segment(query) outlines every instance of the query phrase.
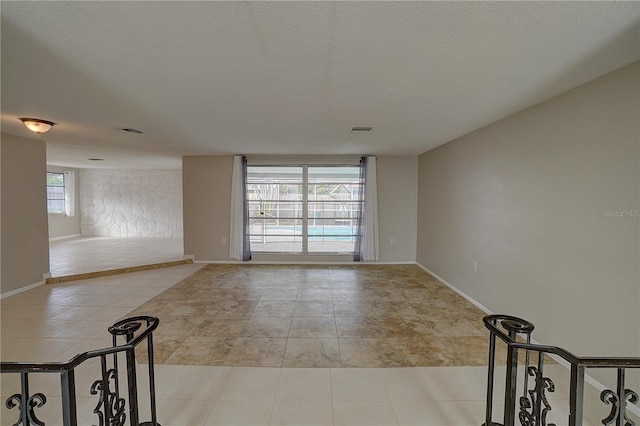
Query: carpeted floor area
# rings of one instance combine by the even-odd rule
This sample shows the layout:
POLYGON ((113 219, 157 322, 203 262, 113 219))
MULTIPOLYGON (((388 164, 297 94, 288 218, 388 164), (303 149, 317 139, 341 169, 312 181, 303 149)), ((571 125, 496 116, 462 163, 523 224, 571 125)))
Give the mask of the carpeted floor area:
POLYGON ((228 265, 209 265, 142 305, 131 314, 157 315, 162 323, 154 334, 155 362, 159 364, 287 367, 377 367, 486 365, 489 336, 482 323, 483 312, 415 265, 338 266, 228 265))

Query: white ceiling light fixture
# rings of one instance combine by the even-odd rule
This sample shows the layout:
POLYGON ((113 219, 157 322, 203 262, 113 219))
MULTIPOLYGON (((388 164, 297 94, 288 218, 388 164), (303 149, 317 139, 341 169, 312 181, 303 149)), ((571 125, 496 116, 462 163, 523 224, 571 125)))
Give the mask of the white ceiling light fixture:
POLYGON ((19 118, 29 130, 38 134, 47 133, 56 123, 46 120, 38 119, 34 118, 19 118))

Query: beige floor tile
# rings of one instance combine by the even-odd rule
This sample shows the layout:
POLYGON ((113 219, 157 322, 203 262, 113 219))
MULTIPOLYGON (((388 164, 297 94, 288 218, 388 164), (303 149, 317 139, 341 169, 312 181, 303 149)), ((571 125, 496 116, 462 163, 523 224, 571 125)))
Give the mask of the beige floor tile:
POLYGON ((268 289, 263 292, 261 300, 268 301, 294 301, 297 299, 298 289, 296 288, 290 288, 288 289, 268 289))
POLYGON ((303 288, 299 288, 297 294, 297 301, 301 301, 332 302, 332 293, 329 285, 329 288, 323 289, 320 287, 320 283, 314 283, 312 284, 308 284, 303 288))
POLYGON ((158 401, 158 422, 163 425, 187 426, 199 426, 204 424, 212 410, 214 404, 210 401, 170 399, 162 399, 158 401))
POLYGON ((339 339, 341 363, 343 367, 358 367, 362 366, 375 367, 400 367, 413 365, 406 359, 406 354, 391 343, 390 339, 378 338, 362 338, 358 339, 339 339))
POLYGON ((293 313, 295 305, 295 302, 291 301, 281 301, 265 300, 261 300, 257 305, 253 313, 254 316, 291 316, 293 313))
MULTIPOLYGON (((136 289, 132 289, 128 295, 141 297, 149 296, 154 297, 161 293, 164 289, 160 287, 140 287, 136 289)), ((117 294, 117 292, 109 292, 112 294, 117 294)))
POLYGON ((229 374, 218 399, 224 401, 259 401, 273 403, 280 380, 281 369, 277 368, 260 368, 234 367, 229 374))
POLYGON ((324 402, 320 401, 312 402, 302 402, 276 402, 274 405, 270 425, 287 426, 307 426, 316 425, 320 426, 333 425, 333 408, 331 402, 324 402))
POLYGON ((54 304, 58 301, 65 298, 64 296, 56 296, 47 294, 29 293, 22 293, 3 299, 1 303, 4 305, 43 305, 54 304))
MULTIPOLYGON (((486 369, 482 368, 466 367, 435 367, 437 368, 423 369, 423 375, 426 380, 430 380, 439 388, 446 399, 453 401, 460 400, 464 401, 477 400, 481 401, 486 399, 486 369)), ((503 395, 500 384, 496 384, 496 395, 503 395)))
POLYGON ((75 321, 83 320, 87 318, 95 319, 95 314, 105 308, 100 307, 91 307, 80 306, 76 307, 73 307, 66 310, 62 313, 54 318, 54 320, 77 320, 75 321))
POLYGON ((232 401, 218 400, 215 404, 210 414, 204 424, 207 426, 261 426, 268 425, 271 417, 272 409, 272 403, 269 401, 232 401))
POLYGON ((284 367, 318 367, 322 368, 329 367, 341 367, 339 344, 337 339, 320 339, 288 338, 282 365, 284 367))
POLYGON ((105 307, 92 314, 90 318, 97 321, 104 321, 114 323, 120 319, 126 316, 129 312, 133 309, 128 307, 113 306, 105 307))
POLYGON ((358 369, 331 369, 332 394, 334 401, 349 402, 376 402, 389 401, 380 370, 376 368, 360 368, 358 369))
POLYGON ((380 426, 389 426, 398 424, 393 407, 390 402, 334 402, 334 425, 355 426, 361 425, 366 426, 382 425, 380 426))
POLYGON ((1 302, 0 307, 0 316, 3 321, 7 320, 38 319, 52 319, 69 309, 67 308, 69 307, 56 305, 7 305, 1 302))
POLYGON ((388 336, 383 326, 382 321, 365 317, 344 318, 336 317, 337 333, 339 338, 384 338, 388 336))
MULTIPOLYGON (((132 299, 136 298, 143 303, 152 297, 134 296, 127 296, 107 294, 100 294, 82 303, 82 306, 108 307, 113 306, 126 306, 127 303, 132 303, 132 299)), ((140 306, 137 302, 135 306, 140 306)))
POLYGON ((252 316, 245 323, 240 335, 242 337, 273 337, 284 338, 288 337, 291 323, 291 317, 276 317, 272 316, 268 317, 252 316))
POLYGON ((203 365, 218 366, 223 364, 233 349, 233 345, 234 339, 228 338, 185 337, 180 343, 173 352, 164 362, 165 364, 180 365, 203 365))
POLYGON ((291 322, 291 326, 288 337, 293 338, 307 338, 326 339, 330 338, 337 339, 336 322, 334 318, 298 318, 294 317, 291 322))
MULTIPOLYGON (((69 352, 76 349, 84 340, 82 339, 64 339, 60 338, 32 339, 17 339, 3 338, 2 343, 3 347, 2 358, 3 361, 41 362, 67 361, 77 353, 70 354, 69 352), (29 340, 31 343, 21 342, 18 340, 29 340), (6 348, 8 353, 4 353, 6 348)), ((90 349, 97 349, 95 346, 90 349)))
POLYGON ((52 337, 57 338, 93 338, 100 335, 109 336, 108 327, 112 324, 107 321, 101 321, 83 320, 81 321, 77 321, 59 330, 52 334, 52 337))
POLYGON ((155 334, 159 337, 189 337, 192 335, 192 331, 198 328, 200 324, 204 321, 203 317, 196 315, 185 316, 171 315, 162 315, 161 320, 155 334))
MULTIPOLYGON (((248 300, 233 300, 220 302, 216 302, 214 307, 215 309, 215 316, 220 319, 225 319, 240 318, 245 319, 253 315, 260 316, 288 316, 286 312, 280 315, 277 314, 277 309, 272 310, 268 309, 259 312, 256 307, 259 303, 253 300, 248 300)), ((211 315, 210 311, 206 310, 204 314, 207 315, 211 315)), ((272 302, 277 304, 279 302, 272 302)))
POLYGON ((293 314, 294 317, 334 317, 334 311, 332 302, 315 301, 295 301, 295 306, 293 314))
POLYGON ((283 368, 281 371, 279 387, 276 396, 276 402, 331 402, 332 398, 331 387, 331 373, 330 369, 322 368, 283 368))
POLYGON ((426 368, 419 367, 415 368, 391 368, 381 369, 380 371, 385 388, 391 401, 436 401, 446 399, 438 385, 434 380, 431 380, 428 374, 429 367, 426 368))
POLYGON ((232 318, 234 319, 210 317, 206 316, 200 324, 194 329, 190 330, 192 336, 213 337, 240 337, 240 336, 245 325, 249 318, 232 318))
POLYGON ((0 350, 2 361, 11 362, 17 362, 22 361, 24 357, 29 357, 29 353, 41 342, 41 339, 33 338, 12 338, 3 336, 1 340, 0 350))
POLYGON ((287 338, 238 338, 235 341, 231 350, 224 361, 224 365, 233 366, 275 367, 281 367, 287 342, 287 338))
POLYGON ((49 319, 27 320, 21 319, 19 320, 3 320, 0 326, 1 330, 1 334, 3 338, 16 337, 29 337, 36 338, 34 337, 45 338, 54 336, 60 331, 74 326, 79 322, 76 320, 61 320, 49 319))
POLYGON ((398 424, 402 426, 463 426, 472 425, 476 426, 482 424, 483 418, 481 417, 476 419, 470 423, 463 422, 462 418, 467 417, 458 412, 451 402, 447 401, 413 402, 404 402, 398 401, 393 403, 393 407, 398 420, 398 424))
POLYGON ((95 294, 77 293, 68 296, 62 299, 57 300, 53 306, 59 306, 63 309, 67 310, 69 306, 85 306, 85 302, 89 302, 88 306, 92 306, 91 301, 96 298, 95 294))
POLYGON ((185 399, 213 401, 217 399, 224 385, 231 370, 230 367, 185 366, 180 366, 171 372, 171 378, 170 383, 163 384, 162 387, 157 389, 157 394, 159 399, 185 399))

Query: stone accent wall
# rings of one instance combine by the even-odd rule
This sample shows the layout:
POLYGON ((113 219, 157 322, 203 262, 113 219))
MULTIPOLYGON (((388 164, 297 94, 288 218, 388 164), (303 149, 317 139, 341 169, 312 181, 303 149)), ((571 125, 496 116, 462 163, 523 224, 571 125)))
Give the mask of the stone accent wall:
POLYGON ((183 237, 182 192, 182 170, 121 170, 81 169, 80 176, 81 232, 83 236, 157 237, 183 237))

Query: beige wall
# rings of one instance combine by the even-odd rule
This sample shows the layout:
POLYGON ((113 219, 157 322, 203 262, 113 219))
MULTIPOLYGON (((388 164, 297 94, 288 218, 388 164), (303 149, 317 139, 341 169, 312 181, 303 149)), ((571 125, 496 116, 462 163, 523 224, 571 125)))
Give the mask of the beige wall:
POLYGON ((380 261, 387 262, 415 262, 416 256, 417 196, 418 156, 377 156, 377 163, 378 205, 380 244, 380 261), (390 242, 393 237, 395 243, 390 242))
POLYGON ((48 214, 48 220, 49 238, 61 237, 71 235, 76 235, 80 234, 80 201, 79 184, 80 178, 79 173, 79 169, 65 167, 47 166, 47 172, 55 172, 60 173, 66 171, 73 171, 75 175, 75 179, 74 183, 75 189, 75 216, 69 217, 64 214, 48 214))
MULTIPOLYGON (((183 187, 184 241, 185 255, 194 255, 196 260, 215 261, 229 261, 228 252, 231 190, 232 156, 183 156, 183 187), (221 244, 221 238, 226 238, 227 244, 221 244)), ((380 244, 380 262, 415 262, 417 207, 417 156, 380 156, 377 160, 380 244), (390 244, 391 238, 395 238, 395 245, 390 244)), ((304 257, 285 255, 254 255, 256 261, 283 261, 330 262, 351 261, 351 256, 331 256, 321 255, 304 257)))
POLYGON ((48 232, 46 201, 46 148, 44 142, 6 134, 2 134, 1 151, 1 207, 1 272, 0 293, 4 294, 42 281, 42 275, 49 272, 48 232))
POLYGON ((229 251, 231 186, 233 156, 187 156, 183 158, 182 171, 183 189, 184 255, 194 255, 196 260, 217 261, 229 261, 229 251), (222 237, 227 241, 224 245, 221 241, 222 237))
POLYGON ((639 210, 639 64, 635 63, 430 151, 419 157, 418 240, 417 261, 494 312, 517 315, 533 321, 537 328, 534 337, 543 343, 563 346, 579 355, 640 356, 639 210), (474 260, 479 270, 474 273, 474 260))

